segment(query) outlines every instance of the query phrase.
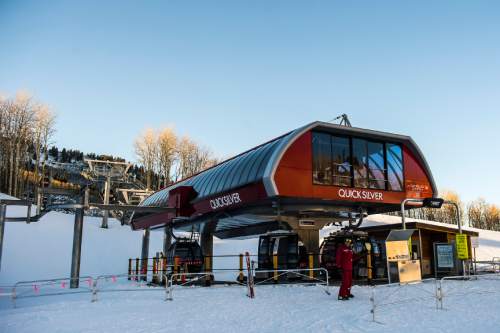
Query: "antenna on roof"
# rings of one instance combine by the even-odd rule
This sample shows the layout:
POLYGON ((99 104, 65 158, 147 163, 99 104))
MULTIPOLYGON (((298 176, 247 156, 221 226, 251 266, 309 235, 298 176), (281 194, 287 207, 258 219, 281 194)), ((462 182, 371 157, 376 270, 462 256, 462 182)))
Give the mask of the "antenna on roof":
POLYGON ((339 119, 341 119, 339 125, 347 126, 348 127, 352 127, 352 126, 348 118, 347 114, 341 114, 341 115, 336 117, 329 121, 330 122, 334 122, 339 119))

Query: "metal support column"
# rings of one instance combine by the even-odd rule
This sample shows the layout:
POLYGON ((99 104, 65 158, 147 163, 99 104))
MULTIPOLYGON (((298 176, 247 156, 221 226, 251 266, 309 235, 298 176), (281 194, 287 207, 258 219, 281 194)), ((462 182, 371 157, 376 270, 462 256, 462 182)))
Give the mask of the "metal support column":
MULTIPOLYGON (((200 236, 200 244, 203 255, 205 259, 204 262, 204 268, 203 266, 205 272, 211 272, 213 265, 213 234, 215 222, 211 222, 204 226, 200 236)), ((211 284, 211 278, 206 278, 205 283, 207 286, 211 284)))
MULTIPOLYGON (((110 190, 111 184, 111 179, 108 175, 106 178, 104 190, 104 205, 109 205, 110 190)), ((108 220, 109 212, 108 210, 104 210, 103 213, 103 217, 102 221, 101 228, 108 228, 108 220)))
POLYGON ((0 207, 0 272, 1 270, 1 264, 3 245, 3 240, 4 236, 5 224, 6 214, 7 206, 3 204, 1 204, 0 207))
POLYGON ((141 279, 144 281, 148 280, 147 279, 148 260, 149 252, 150 228, 147 228, 143 230, 142 244, 141 259, 141 279))
MULTIPOLYGON (((71 270, 71 275, 70 288, 78 288, 79 286, 80 265, 81 257, 81 250, 82 238, 84 215, 84 207, 80 208, 77 208, 75 212, 75 219, 73 241, 72 257, 71 270)), ((85 202, 85 195, 80 197, 80 201, 83 205, 85 202)))
POLYGON ((172 233, 173 231, 170 226, 165 225, 164 229, 163 248, 163 252, 164 256, 167 256, 168 249, 169 249, 172 243, 172 233))

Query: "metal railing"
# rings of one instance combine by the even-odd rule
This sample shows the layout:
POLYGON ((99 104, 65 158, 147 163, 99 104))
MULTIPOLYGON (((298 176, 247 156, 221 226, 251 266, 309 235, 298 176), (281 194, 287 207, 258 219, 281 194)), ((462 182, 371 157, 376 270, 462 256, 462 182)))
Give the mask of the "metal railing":
POLYGON ((98 293, 121 292, 126 292, 163 291, 163 288, 158 288, 157 286, 153 286, 149 283, 142 280, 143 274, 133 275, 132 276, 127 273, 122 274, 115 274, 101 275, 94 279, 94 282, 92 288, 92 297, 91 302, 96 302, 98 299, 98 293), (111 285, 107 284, 111 281, 111 285), (121 279, 123 282, 119 283, 121 279))
POLYGON ((11 297, 13 307, 16 307, 16 302, 18 299, 35 297, 64 295, 84 293, 92 293, 93 278, 90 276, 83 276, 78 278, 61 278, 40 280, 24 281, 17 282, 12 288, 11 297), (70 288, 71 282, 77 280, 80 286, 77 288, 70 288))
POLYGON ((446 298, 465 296, 473 294, 496 294, 500 293, 500 273, 493 273, 491 274, 487 274, 468 276, 449 276, 441 278, 438 283, 437 292, 437 302, 439 302, 439 309, 444 309, 444 298, 446 298), (494 281, 496 284, 492 286, 490 285, 486 286, 479 284, 474 284, 470 282, 477 282, 479 281, 494 281))
POLYGON ((395 283, 373 286, 371 290, 370 302, 371 306, 372 321, 376 322, 376 317, 377 309, 381 307, 391 306, 414 302, 423 302, 431 300, 435 301, 437 306, 437 282, 434 278, 430 278, 419 281, 400 284, 402 283, 395 283), (383 295, 377 296, 376 291, 382 289, 392 289, 391 291, 383 295), (421 296, 414 296, 415 289, 423 293, 421 296))
MULTIPOLYGON (((303 279, 302 282, 295 283, 293 284, 306 285, 311 285, 322 286, 326 295, 331 295, 329 283, 329 275, 327 270, 323 268, 314 268, 312 269, 292 269, 270 270, 258 270, 257 273, 270 273, 272 276, 261 281, 255 282, 253 286, 268 284, 278 281, 280 277, 285 276, 290 277, 290 275, 303 279), (320 272, 324 274, 324 279, 312 276, 316 272, 320 272)), ((165 300, 173 300, 173 291, 175 288, 194 283, 203 279, 212 280, 215 271, 210 271, 195 273, 179 273, 164 275, 164 277, 167 281, 165 293, 165 300)), ((224 269, 224 271, 231 271, 236 273, 240 273, 240 270, 230 269, 224 269)), ((235 280, 236 285, 248 287, 246 286, 248 285, 235 280)))

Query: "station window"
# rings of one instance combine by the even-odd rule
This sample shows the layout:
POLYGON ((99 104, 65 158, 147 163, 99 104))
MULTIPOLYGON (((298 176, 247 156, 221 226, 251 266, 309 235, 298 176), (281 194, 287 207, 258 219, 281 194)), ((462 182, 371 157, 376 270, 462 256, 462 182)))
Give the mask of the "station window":
POLYGON ((367 141, 367 147, 368 187, 374 189, 385 189, 385 184, 384 151, 384 144, 377 142, 373 142, 367 141))
POLYGON ((333 166, 332 170, 333 185, 342 186, 351 186, 351 162, 349 138, 345 137, 340 137, 332 136, 332 160, 333 166))
POLYGON ((367 165, 367 154, 366 141, 361 139, 352 139, 353 152, 353 156, 352 160, 354 177, 354 187, 368 188, 367 176, 368 174, 367 165))
POLYGON ((400 146, 395 144, 386 144, 387 167, 388 183, 388 190, 397 191, 403 191, 403 166, 402 151, 400 146))
POLYGON ((403 169, 402 150, 400 145, 396 144, 373 141, 357 138, 335 136, 325 133, 313 132, 313 183, 324 185, 346 186, 395 191, 403 191, 403 169))
POLYGON ((313 153, 313 179, 315 184, 321 184, 330 185, 332 177, 332 154, 331 137, 329 134, 321 133, 313 133, 312 143, 313 153))

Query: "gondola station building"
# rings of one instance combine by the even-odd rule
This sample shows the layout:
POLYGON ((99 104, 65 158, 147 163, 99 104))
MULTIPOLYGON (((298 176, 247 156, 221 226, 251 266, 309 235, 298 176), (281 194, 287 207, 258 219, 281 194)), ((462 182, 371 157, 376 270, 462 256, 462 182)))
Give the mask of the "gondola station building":
MULTIPOLYGON (((378 242, 384 247, 385 228, 363 228, 363 220, 369 215, 400 211, 402 202, 406 199, 415 199, 406 205, 407 210, 422 206, 418 199, 437 198, 437 190, 433 176, 423 154, 411 137, 407 136, 322 122, 313 122, 284 134, 222 162, 193 176, 173 184, 151 195, 142 202, 141 206, 175 207, 175 212, 136 214, 131 219, 132 227, 137 230, 164 229, 167 241, 163 251, 167 252, 171 242, 169 235, 172 229, 199 232, 202 254, 208 257, 213 256, 213 236, 221 238, 245 237, 284 232, 295 233, 299 246, 308 253, 314 254, 314 266, 322 264, 319 230, 326 226, 349 220, 348 230, 366 231, 368 241, 378 242)), ((422 230, 410 236, 421 238, 412 242, 416 254, 411 256, 417 260, 427 260, 420 266, 427 269, 424 274, 434 274, 434 241, 453 242, 452 236, 426 236, 433 233, 452 235, 458 231, 412 225, 416 229, 422 230)), ((379 277, 387 276, 386 264, 380 264, 379 277)), ((287 245, 286 254, 297 246, 287 245)))

